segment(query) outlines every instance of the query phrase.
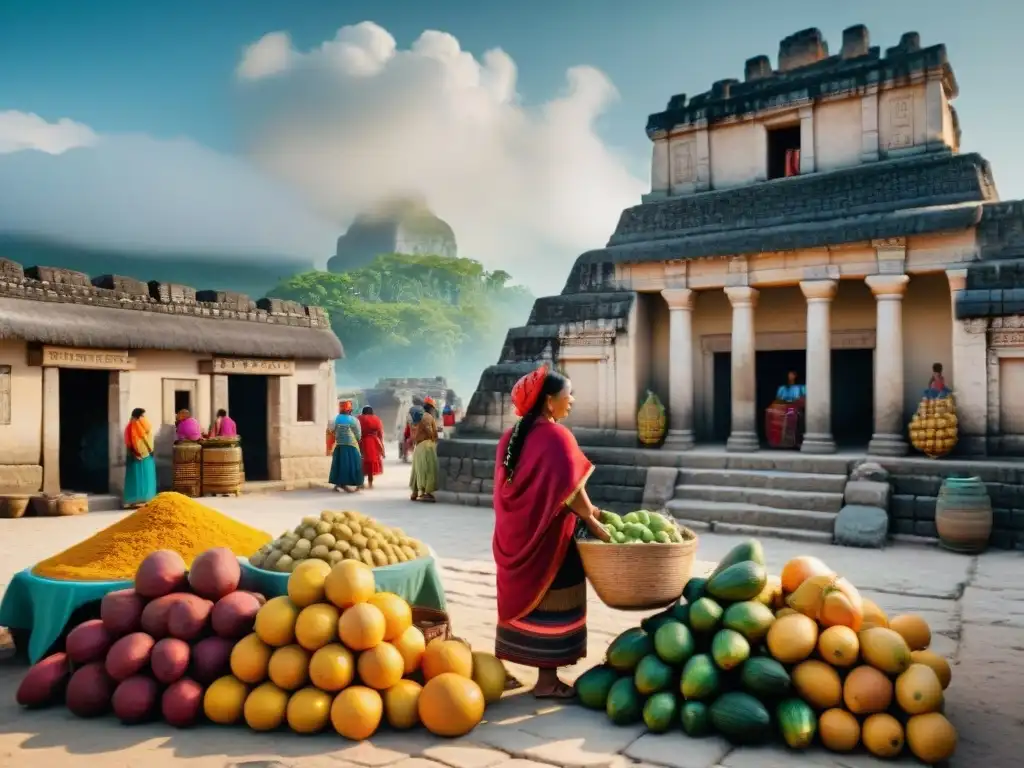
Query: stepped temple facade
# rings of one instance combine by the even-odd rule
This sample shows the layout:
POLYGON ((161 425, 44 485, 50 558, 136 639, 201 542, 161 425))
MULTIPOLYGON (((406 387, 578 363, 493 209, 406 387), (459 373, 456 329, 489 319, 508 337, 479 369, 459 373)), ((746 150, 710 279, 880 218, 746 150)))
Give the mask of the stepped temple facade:
POLYGON ((334 362, 344 350, 321 309, 275 299, 252 300, 241 294, 105 275, 91 279, 83 273, 46 267, 28 267, 0 258, 0 490, 11 493, 75 491, 118 494, 123 486, 125 450, 122 434, 133 408, 144 408, 155 432, 157 465, 161 488, 169 487, 176 412, 186 409, 206 427, 220 408, 226 409, 239 426, 247 480, 326 481, 330 460, 325 454, 324 433, 336 410, 334 362))
POLYGON ((782 40, 775 69, 766 55, 747 60, 743 80, 722 80, 695 98, 677 95, 646 123, 652 145, 651 190, 640 204, 624 211, 608 245, 578 257, 560 295, 537 299, 527 326, 510 329, 498 363, 484 371, 458 434, 464 439, 494 439, 514 421, 508 393, 518 376, 545 360, 571 377, 577 401, 569 421, 584 446, 637 447, 637 412, 648 389, 659 396, 669 413, 665 450, 723 443, 730 452, 757 452, 764 442, 763 413, 792 370, 806 386, 804 454, 830 454, 843 447, 890 458, 908 454, 907 424, 938 362, 955 394, 960 429, 958 455, 1024 454, 1024 201, 1000 201, 989 165, 980 155, 960 153, 960 124, 953 103, 959 89, 943 45, 923 47, 915 32, 883 51, 871 45, 865 27, 844 30, 841 50, 833 54, 816 28, 782 40))

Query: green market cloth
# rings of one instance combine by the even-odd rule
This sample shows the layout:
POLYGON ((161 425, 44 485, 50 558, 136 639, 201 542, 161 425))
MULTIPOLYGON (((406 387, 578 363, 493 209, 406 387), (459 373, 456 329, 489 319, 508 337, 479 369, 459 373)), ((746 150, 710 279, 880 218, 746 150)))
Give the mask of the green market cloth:
MULTIPOLYGON (((446 600, 436 561, 433 557, 425 557, 403 563, 373 568, 377 591, 393 592, 414 606, 446 610, 446 600)), ((260 593, 270 598, 287 594, 288 573, 271 572, 256 568, 242 560, 242 588, 260 593)))
POLYGON ((45 657, 61 636, 73 613, 82 606, 101 600, 106 593, 132 587, 132 581, 105 581, 82 582, 47 579, 32 574, 29 568, 16 574, 8 585, 0 605, 0 625, 13 630, 29 630, 28 657, 33 664, 45 657))

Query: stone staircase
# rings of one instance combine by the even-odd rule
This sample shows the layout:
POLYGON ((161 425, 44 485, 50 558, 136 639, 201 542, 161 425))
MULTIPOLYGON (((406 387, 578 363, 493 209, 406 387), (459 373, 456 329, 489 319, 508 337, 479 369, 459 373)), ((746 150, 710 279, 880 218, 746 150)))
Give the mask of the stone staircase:
POLYGON ((795 454, 782 458, 777 455, 750 454, 742 457, 721 457, 722 467, 680 467, 674 497, 666 503, 666 511, 685 524, 718 532, 776 536, 815 541, 831 541, 835 519, 843 504, 843 493, 848 477, 847 461, 842 459, 803 459, 795 454))

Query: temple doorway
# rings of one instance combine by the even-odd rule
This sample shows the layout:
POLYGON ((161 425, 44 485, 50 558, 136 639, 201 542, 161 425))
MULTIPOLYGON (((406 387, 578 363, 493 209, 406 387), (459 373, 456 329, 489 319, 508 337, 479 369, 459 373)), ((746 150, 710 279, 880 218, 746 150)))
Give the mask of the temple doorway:
MULTIPOLYGON (((109 491, 109 438, 111 426, 108 421, 110 372, 105 370, 61 368, 59 374, 59 468, 61 489, 85 493, 104 494, 109 491)), ((113 428, 123 429, 123 424, 113 428)))
POLYGON ((257 375, 237 374, 228 376, 228 413, 236 423, 241 442, 244 468, 246 481, 265 481, 270 479, 269 472, 268 386, 270 377, 257 375))
MULTIPOLYGON (((870 440, 873 428, 873 349, 834 349, 832 353, 832 435, 838 447, 864 448, 870 440)), ((792 370, 797 373, 799 383, 806 384, 806 350, 801 350, 757 351, 755 359, 756 383, 757 430, 760 441, 765 446, 765 411, 774 400, 778 388, 786 383, 788 372, 792 370)), ((712 440, 717 443, 727 442, 731 429, 731 353, 721 351, 713 356, 713 381, 714 387, 712 440)))

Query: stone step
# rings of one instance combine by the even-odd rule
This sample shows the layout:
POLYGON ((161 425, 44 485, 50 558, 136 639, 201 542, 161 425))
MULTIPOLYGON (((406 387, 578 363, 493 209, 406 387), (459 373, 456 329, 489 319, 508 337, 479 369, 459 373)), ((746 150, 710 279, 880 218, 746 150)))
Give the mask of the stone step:
POLYGON ((110 494, 88 494, 89 512, 106 512, 124 509, 122 499, 118 496, 110 494))
POLYGON ((846 474, 823 474, 803 472, 791 472, 776 470, 705 469, 683 468, 680 472, 680 483, 686 485, 700 485, 776 489, 790 491, 798 491, 842 494, 848 478, 846 474))
POLYGON ((675 490, 675 499, 698 501, 717 503, 745 504, 789 510, 836 513, 842 508, 843 492, 831 493, 763 488, 740 487, 720 485, 678 485, 675 490))
POLYGON ((705 450, 675 451, 664 448, 658 450, 615 447, 593 447, 583 444, 583 449, 588 458, 597 465, 644 466, 674 466, 683 469, 775 471, 815 474, 847 474, 857 458, 849 455, 818 455, 804 454, 798 451, 782 451, 764 450, 746 453, 730 453, 723 450, 705 450))
POLYGON ((682 520, 689 520, 707 523, 755 526, 762 528, 783 528, 832 533, 836 517, 833 513, 775 508, 753 504, 714 502, 684 499, 674 499, 667 502, 666 509, 673 517, 682 520))
POLYGON ((759 538, 764 537, 780 538, 789 540, 823 544, 833 544, 833 536, 831 532, 814 531, 792 528, 780 528, 724 523, 709 523, 687 520, 677 520, 680 524, 693 530, 699 534, 704 531, 711 533, 759 538))

